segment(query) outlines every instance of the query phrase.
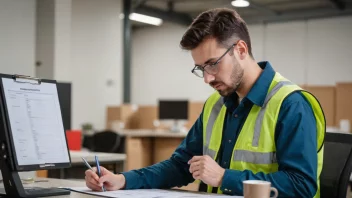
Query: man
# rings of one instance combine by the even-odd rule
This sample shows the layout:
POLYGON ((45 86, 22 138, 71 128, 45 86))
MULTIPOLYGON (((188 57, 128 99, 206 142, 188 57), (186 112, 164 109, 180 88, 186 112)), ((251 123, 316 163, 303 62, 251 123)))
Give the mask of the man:
POLYGON ((103 168, 101 179, 92 171, 86 170, 86 183, 89 188, 100 191, 103 183, 107 190, 147 188, 168 188, 185 185, 197 179, 208 185, 207 191, 235 195, 243 195, 243 180, 263 180, 271 182, 272 186, 278 189, 280 197, 320 197, 319 184, 319 177, 322 169, 323 151, 323 141, 325 133, 325 119, 318 101, 312 96, 274 71, 268 62, 256 63, 253 57, 250 38, 246 24, 234 10, 226 9, 213 9, 200 14, 193 22, 184 35, 181 41, 181 48, 190 50, 195 63, 192 72, 216 90, 207 100, 200 116, 186 137, 173 154, 170 159, 148 167, 115 175, 103 168))

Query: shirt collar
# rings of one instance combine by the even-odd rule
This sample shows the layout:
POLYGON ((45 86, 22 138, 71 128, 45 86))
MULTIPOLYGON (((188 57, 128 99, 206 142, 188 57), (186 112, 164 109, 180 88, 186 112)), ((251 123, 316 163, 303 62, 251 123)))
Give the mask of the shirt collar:
POLYGON ((264 103, 265 99, 271 83, 275 75, 275 71, 274 70, 269 62, 265 61, 266 62, 259 62, 258 64, 263 70, 263 71, 248 93, 246 97, 252 102, 258 106, 262 107, 264 103))
MULTIPOLYGON (((275 71, 274 70, 269 62, 265 61, 266 62, 258 62, 258 64, 263 70, 259 77, 250 90, 245 98, 246 98, 258 106, 262 107, 264 103, 268 90, 273 79, 275 75, 275 71)), ((228 109, 234 107, 234 103, 238 100, 238 96, 236 92, 234 92, 229 96, 224 98, 225 105, 226 105, 228 109)))

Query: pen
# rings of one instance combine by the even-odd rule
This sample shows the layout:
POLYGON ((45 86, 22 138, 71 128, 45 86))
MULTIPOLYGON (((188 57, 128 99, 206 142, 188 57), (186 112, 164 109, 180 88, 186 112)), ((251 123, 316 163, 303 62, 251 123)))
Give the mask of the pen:
MULTIPOLYGON (((86 160, 85 158, 81 157, 83 161, 87 168, 88 168, 94 172, 95 172, 86 160)), ((100 171, 99 162, 97 161, 97 157, 95 158, 97 163, 98 176, 100 177, 101 173, 100 175, 100 171)), ((102 190, 103 191, 105 192, 105 189, 103 185, 102 190)))
POLYGON ((94 172, 92 168, 86 160, 85 158, 81 157, 83 161, 87 167, 88 168, 94 172))
MULTIPOLYGON (((97 173, 100 178, 101 176, 101 171, 99 161, 97 156, 95 156, 95 158, 97 169, 97 173)), ((105 192, 106 191, 104 185, 102 187, 103 192, 105 192)))

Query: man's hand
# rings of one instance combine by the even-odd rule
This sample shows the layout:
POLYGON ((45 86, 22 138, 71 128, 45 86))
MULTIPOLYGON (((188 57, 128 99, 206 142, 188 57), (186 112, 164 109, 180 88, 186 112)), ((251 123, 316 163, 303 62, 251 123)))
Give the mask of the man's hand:
POLYGON ((99 179, 99 177, 96 173, 97 170, 96 167, 93 167, 93 171, 89 169, 85 171, 85 179, 87 187, 95 191, 102 191, 102 187, 104 183, 104 185, 105 189, 109 191, 118 190, 124 188, 125 186, 126 180, 125 182, 125 177, 121 174, 116 175, 109 171, 103 167, 100 166, 102 176, 99 179))
POLYGON ((187 163, 191 165, 189 170, 192 175, 194 179, 199 179, 203 181, 205 183, 214 187, 217 187, 221 185, 225 170, 216 163, 210 156, 207 155, 203 156, 195 156, 187 163))

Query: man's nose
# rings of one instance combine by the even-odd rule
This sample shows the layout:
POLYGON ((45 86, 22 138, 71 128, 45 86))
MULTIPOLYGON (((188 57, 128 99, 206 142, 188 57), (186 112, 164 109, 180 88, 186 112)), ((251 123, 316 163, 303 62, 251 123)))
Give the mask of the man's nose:
POLYGON ((215 80, 215 76, 207 73, 208 72, 204 72, 204 82, 208 84, 214 80, 215 80))

